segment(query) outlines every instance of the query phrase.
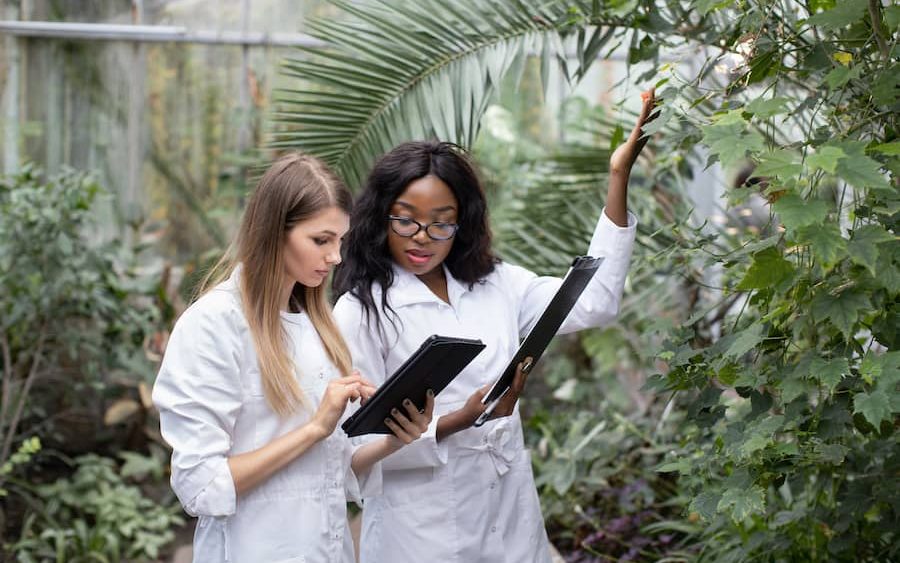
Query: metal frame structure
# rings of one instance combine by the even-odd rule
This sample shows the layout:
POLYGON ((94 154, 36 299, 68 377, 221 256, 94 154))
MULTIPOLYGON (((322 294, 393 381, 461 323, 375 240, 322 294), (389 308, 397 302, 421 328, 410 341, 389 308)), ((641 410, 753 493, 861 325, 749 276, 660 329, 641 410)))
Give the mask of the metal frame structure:
POLYGON ((31 21, 0 20, 0 34, 8 34, 21 37, 85 40, 96 40, 142 42, 168 42, 273 47, 299 47, 322 48, 324 43, 305 34, 279 33, 266 33, 243 31, 221 31, 193 30, 180 26, 166 26, 148 25, 31 21))

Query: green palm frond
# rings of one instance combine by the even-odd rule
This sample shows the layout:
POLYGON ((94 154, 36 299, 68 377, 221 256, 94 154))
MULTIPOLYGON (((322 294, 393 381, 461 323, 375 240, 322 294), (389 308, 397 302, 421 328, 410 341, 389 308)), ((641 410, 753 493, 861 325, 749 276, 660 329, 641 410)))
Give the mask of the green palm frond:
POLYGON ((311 34, 327 43, 327 49, 305 49, 303 55, 288 59, 284 72, 303 81, 301 87, 283 91, 278 121, 290 130, 279 135, 275 146, 299 148, 323 158, 354 187, 359 184, 374 158, 404 140, 436 137, 470 147, 479 131, 479 122, 496 88, 506 76, 519 76, 526 57, 539 56, 545 86, 551 65, 558 64, 566 77, 577 81, 597 54, 624 25, 623 20, 601 12, 597 2, 578 0, 554 0, 539 2, 484 0, 439 0, 351 2, 347 0, 331 0, 350 17, 340 20, 319 19, 309 24, 311 34))

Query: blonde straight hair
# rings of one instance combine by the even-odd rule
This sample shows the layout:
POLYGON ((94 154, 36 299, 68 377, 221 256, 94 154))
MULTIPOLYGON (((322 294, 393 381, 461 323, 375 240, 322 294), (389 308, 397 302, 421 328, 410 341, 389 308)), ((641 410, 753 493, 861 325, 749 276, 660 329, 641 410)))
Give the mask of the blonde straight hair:
MULTIPOLYGON (((247 320, 257 354, 263 387, 268 403, 277 414, 285 416, 309 405, 297 381, 297 369, 288 352, 288 340, 281 318, 281 289, 285 274, 284 249, 288 232, 299 223, 330 207, 338 207, 349 215, 353 197, 340 179, 320 159, 300 153, 292 153, 278 159, 264 174, 248 201, 237 236, 228 251, 206 276, 201 285, 201 295, 228 277, 240 263, 239 289, 243 311, 247 320)), ((334 321, 325 282, 315 288, 296 283, 293 289, 290 306, 292 310, 301 309, 308 315, 320 338, 328 357, 342 375, 349 375, 351 370, 350 352, 334 321)))

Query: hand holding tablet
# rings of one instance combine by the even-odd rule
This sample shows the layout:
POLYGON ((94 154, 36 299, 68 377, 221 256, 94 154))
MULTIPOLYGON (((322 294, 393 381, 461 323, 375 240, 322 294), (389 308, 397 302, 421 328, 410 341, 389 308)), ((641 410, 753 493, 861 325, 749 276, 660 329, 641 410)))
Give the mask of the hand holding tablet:
POLYGON ((474 423, 476 427, 481 426, 490 419, 505 395, 509 392, 516 376, 518 365, 524 362, 521 369, 525 376, 531 370, 555 335, 602 262, 603 258, 593 258, 586 255, 575 259, 560 288, 552 298, 539 319, 524 340, 506 368, 482 400, 487 407, 474 423))

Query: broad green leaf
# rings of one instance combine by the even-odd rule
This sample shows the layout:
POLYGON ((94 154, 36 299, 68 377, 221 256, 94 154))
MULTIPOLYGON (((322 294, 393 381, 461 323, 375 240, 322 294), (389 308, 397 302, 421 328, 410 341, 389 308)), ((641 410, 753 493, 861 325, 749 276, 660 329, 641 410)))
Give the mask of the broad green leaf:
POLYGON ((844 336, 848 338, 852 337, 855 331, 855 326, 859 318, 860 312, 869 310, 871 306, 869 300, 865 294, 856 290, 847 290, 835 296, 827 291, 821 291, 813 298, 811 309, 814 317, 819 320, 828 320, 841 331, 844 336))
POLYGON ((726 357, 738 358, 751 350, 760 343, 764 339, 762 323, 757 322, 745 329, 735 334, 737 337, 725 353, 726 357))
POLYGON ((734 0, 693 0, 693 4, 700 14, 703 15, 716 11, 734 4, 734 0))
POLYGON ((872 385, 877 378, 879 378, 883 370, 883 366, 881 361, 882 357, 881 356, 877 356, 870 352, 865 357, 861 363, 859 369, 860 375, 866 383, 872 385))
POLYGON ((876 145, 871 148, 871 150, 887 155, 892 156, 900 156, 900 142, 895 141, 895 142, 888 143, 876 145))
POLYGON ((790 278, 794 272, 794 267, 789 261, 784 259, 780 250, 776 248, 768 248, 753 255, 753 262, 744 277, 736 288, 740 290, 759 289, 773 287, 790 278))
POLYGON ((827 222, 820 225, 809 225, 798 230, 798 240, 809 245, 814 256, 826 267, 831 267, 844 257, 847 251, 847 241, 841 236, 839 226, 835 223, 827 222))
POLYGON ((861 373, 866 380, 866 374, 863 370, 868 369, 868 377, 875 380, 876 389, 893 394, 894 392, 893 387, 900 383, 900 352, 896 351, 892 351, 875 356, 871 353, 867 355, 861 367, 861 373))
POLYGON ((717 512, 721 512, 730 511, 732 519, 736 523, 740 523, 746 520, 751 516, 755 514, 762 514, 765 510, 765 493, 762 488, 757 485, 754 485, 748 488, 730 488, 725 491, 717 505, 717 512))
POLYGON ((828 10, 833 8, 838 0, 809 0, 809 9, 812 14, 816 13, 820 10, 828 10))
POLYGON ((900 87, 900 76, 897 71, 897 67, 895 66, 881 72, 875 80, 871 88, 872 96, 876 103, 883 105, 895 105, 900 97, 898 95, 898 87, 900 87))
POLYGON ((870 424, 878 428, 883 420, 889 420, 891 415, 890 399, 888 395, 881 391, 873 391, 872 393, 860 392, 853 396, 854 409, 854 413, 862 414, 870 424))
POLYGON ((807 161, 810 166, 820 169, 832 174, 835 173, 837 165, 840 159, 847 155, 841 148, 827 145, 818 149, 817 152, 807 157, 807 161))
POLYGON ((759 98, 755 99, 746 105, 745 110, 750 113, 761 119, 766 119, 775 115, 781 114, 787 112, 787 106, 790 101, 787 97, 778 96, 770 99, 759 98))
POLYGON ((748 152, 761 152, 764 148, 765 142, 762 136, 756 131, 747 131, 747 123, 738 115, 728 114, 715 124, 702 127, 704 144, 709 147, 711 153, 718 155, 720 161, 724 167, 729 168, 742 161, 746 158, 748 152))
POLYGON ((879 163, 864 154, 854 154, 848 153, 848 156, 839 160, 836 170, 837 174, 851 185, 857 188, 871 188, 892 191, 891 187, 881 171, 879 163))
POLYGON ((662 473, 673 472, 677 472, 682 475, 689 475, 692 469, 688 459, 681 458, 676 460, 661 464, 655 468, 655 471, 662 473))
POLYGON ((757 451, 764 449, 773 441, 775 432, 781 429, 784 423, 784 416, 780 415, 764 417, 757 423, 746 429, 745 434, 750 436, 745 440, 741 447, 741 451, 745 457, 751 455, 757 451))
POLYGON ((706 521, 712 520, 715 516, 717 512, 717 506, 721 498, 721 493, 710 491, 704 491, 695 497, 691 502, 689 510, 697 513, 706 521))
POLYGON ((852 233, 848 246, 848 253, 852 261, 866 267, 872 272, 873 276, 876 275, 876 266, 879 256, 879 245, 888 242, 896 242, 896 238, 879 225, 865 225, 852 233))
POLYGON ((845 85, 849 81, 858 79, 860 77, 862 70, 861 66, 850 67, 842 66, 837 66, 825 76, 825 82, 828 84, 829 88, 833 90, 845 85))
POLYGON ((900 27, 900 5, 892 5, 884 8, 884 21, 890 30, 894 30, 900 27))
POLYGON ((796 154, 790 150, 780 149, 760 155, 758 165, 754 171, 754 175, 762 177, 773 176, 784 178, 799 176, 802 170, 802 165, 795 160, 796 154))
POLYGON ((826 218, 829 208, 827 203, 819 199, 815 199, 805 200, 796 194, 790 193, 781 197, 775 202, 774 207, 785 227, 794 230, 808 226, 822 223, 826 218))
POLYGON ((787 375, 780 385, 782 399, 785 404, 789 403, 802 395, 810 389, 810 386, 804 378, 787 375))
POLYGON ((846 358, 841 358, 828 361, 818 359, 810 368, 814 371, 813 376, 832 393, 843 377, 850 374, 849 364, 846 358))
POLYGON ((840 444, 820 444, 815 447, 815 452, 819 460, 823 462, 837 465, 842 463, 846 455, 850 450, 849 448, 840 444))
POLYGON ((867 0, 840 0, 835 3, 835 7, 822 13, 816 14, 809 18, 808 23, 828 29, 836 30, 861 20, 867 12, 867 0))

